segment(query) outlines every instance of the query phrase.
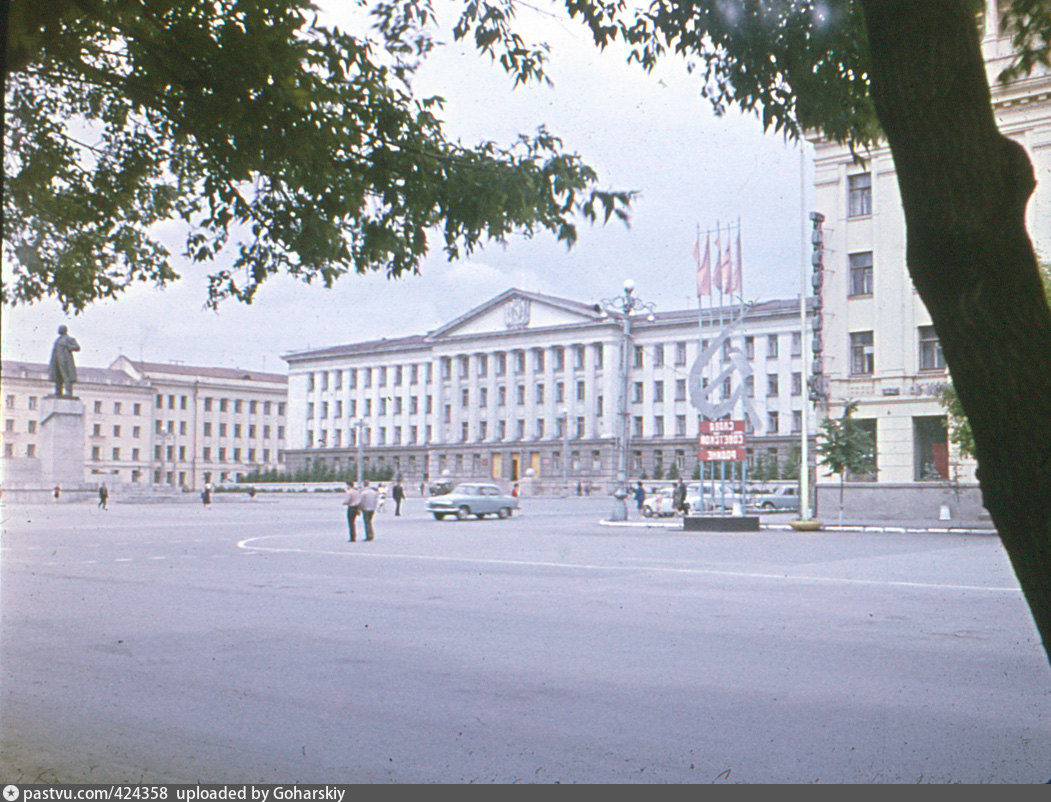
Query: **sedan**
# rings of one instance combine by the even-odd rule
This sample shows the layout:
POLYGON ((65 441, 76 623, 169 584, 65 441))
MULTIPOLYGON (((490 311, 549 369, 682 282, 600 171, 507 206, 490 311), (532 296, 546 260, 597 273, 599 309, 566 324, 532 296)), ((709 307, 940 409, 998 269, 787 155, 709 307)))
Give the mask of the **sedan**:
POLYGON ((505 494, 496 484, 476 483, 463 483, 455 486, 448 494, 431 497, 427 502, 427 508, 438 521, 452 514, 462 521, 472 515, 480 519, 490 513, 502 518, 509 518, 518 507, 518 498, 505 494))

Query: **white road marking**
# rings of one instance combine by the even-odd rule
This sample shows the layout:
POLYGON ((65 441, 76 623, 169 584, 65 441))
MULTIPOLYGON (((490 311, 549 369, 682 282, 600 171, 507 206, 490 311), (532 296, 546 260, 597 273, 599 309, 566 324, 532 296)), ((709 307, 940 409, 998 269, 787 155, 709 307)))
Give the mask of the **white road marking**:
POLYGON ((279 553, 296 553, 314 555, 333 555, 342 557, 384 559, 404 559, 424 561, 548 568, 593 571, 623 571, 731 577, 737 578, 887 587, 1021 594, 1021 587, 976 586, 888 580, 863 579, 844 577, 829 577, 691 568, 684 568, 649 565, 603 565, 599 564, 489 558, 459 557, 436 555, 373 553, 361 551, 313 549, 293 547, 279 547, 255 545, 256 541, 267 540, 288 535, 253 536, 237 542, 238 548, 248 551, 279 553))

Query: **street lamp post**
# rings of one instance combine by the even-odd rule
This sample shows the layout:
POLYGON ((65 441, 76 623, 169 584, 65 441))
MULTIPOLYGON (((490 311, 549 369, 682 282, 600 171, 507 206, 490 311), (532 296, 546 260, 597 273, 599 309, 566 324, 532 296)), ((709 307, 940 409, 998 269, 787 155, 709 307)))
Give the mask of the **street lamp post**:
POLYGON ((568 482, 568 412, 564 410, 560 413, 558 417, 561 423, 562 447, 562 455, 561 460, 563 496, 569 496, 568 482))
POLYGON ((363 429, 365 425, 365 421, 361 419, 357 419, 353 421, 352 426, 355 430, 356 457, 357 467, 357 485, 361 487, 363 479, 363 429))
POLYGON ((647 302, 634 295, 635 283, 630 279, 624 281, 622 295, 602 300, 601 305, 604 315, 611 315, 617 318, 621 326, 620 385, 618 392, 618 418, 619 424, 618 461, 616 477, 616 488, 613 494, 616 500, 610 516, 611 521, 627 521, 627 498, 629 494, 627 480, 631 431, 627 400, 630 380, 631 334, 632 315, 644 311, 652 322, 655 305, 651 302, 647 302))

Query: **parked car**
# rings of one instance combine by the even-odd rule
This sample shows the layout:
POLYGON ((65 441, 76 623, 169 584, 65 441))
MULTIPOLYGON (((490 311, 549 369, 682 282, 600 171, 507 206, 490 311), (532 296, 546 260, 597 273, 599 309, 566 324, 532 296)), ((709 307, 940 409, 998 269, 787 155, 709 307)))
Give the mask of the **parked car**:
POLYGON ((798 487, 794 485, 784 485, 765 492, 757 492, 750 500, 752 505, 760 510, 771 511, 793 511, 798 512, 800 508, 798 491, 798 487))
POLYGON ((490 513, 502 518, 509 518, 518 507, 518 499, 505 493, 496 484, 480 483, 461 483, 452 488, 449 493, 431 497, 427 502, 427 508, 438 521, 449 515, 453 515, 462 521, 472 515, 480 519, 490 513))
POLYGON ((454 487, 454 483, 444 480, 431 484, 428 489, 431 496, 444 495, 450 493, 454 487))
POLYGON ((660 488, 656 492, 647 494, 644 500, 641 511, 644 517, 667 517, 675 515, 676 512, 673 505, 673 498, 674 488, 660 488))

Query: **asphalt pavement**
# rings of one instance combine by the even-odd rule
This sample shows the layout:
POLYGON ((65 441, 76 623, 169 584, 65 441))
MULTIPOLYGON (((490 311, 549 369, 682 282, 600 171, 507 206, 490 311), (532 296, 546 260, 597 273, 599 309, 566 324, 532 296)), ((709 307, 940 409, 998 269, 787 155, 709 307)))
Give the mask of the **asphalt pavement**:
POLYGON ((1042 783, 1051 777, 1051 670, 1001 545, 990 532, 836 531, 798 532, 767 516, 757 533, 690 532, 636 520, 611 527, 609 498, 528 499, 511 520, 434 521, 414 497, 396 519, 390 504, 378 517, 376 542, 348 544, 339 497, 322 494, 220 501, 209 507, 184 503, 129 504, 112 497, 108 512, 88 504, 4 505, 0 552, 0 781, 38 782, 641 783, 1042 783))

